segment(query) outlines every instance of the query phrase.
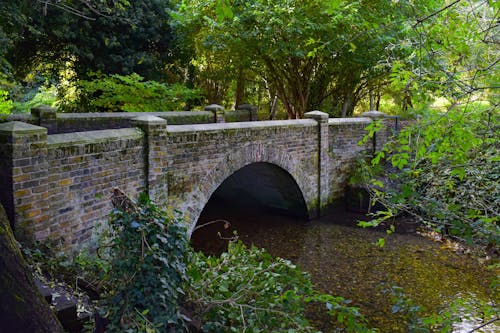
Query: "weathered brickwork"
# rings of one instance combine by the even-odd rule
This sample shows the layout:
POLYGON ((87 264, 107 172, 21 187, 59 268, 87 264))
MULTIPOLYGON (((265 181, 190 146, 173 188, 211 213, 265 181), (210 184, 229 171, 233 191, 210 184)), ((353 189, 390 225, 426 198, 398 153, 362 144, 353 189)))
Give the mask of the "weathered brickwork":
POLYGON ((71 247, 87 242, 91 236, 94 226, 105 221, 111 212, 110 196, 114 187, 119 187, 132 196, 136 196, 145 189, 143 135, 138 129, 120 129, 73 134, 59 134, 49 136, 47 144, 48 176, 47 182, 50 219, 34 230, 36 239, 50 238, 60 242, 65 247, 71 247))
MULTIPOLYGON (((137 118, 127 120, 133 128, 127 128, 47 135, 47 128, 20 122, 0 123, 0 175, 2 179, 0 199, 7 210, 19 239, 40 240, 50 238, 58 241, 66 249, 75 248, 89 240, 96 225, 105 221, 111 210, 110 196, 114 187, 119 187, 133 198, 145 190, 161 207, 170 206, 183 212, 190 231, 194 228, 198 218, 209 198, 226 179, 246 166, 264 162, 289 174, 298 187, 292 191, 287 189, 280 192, 286 199, 300 192, 304 200, 310 218, 318 216, 343 195, 348 175, 361 151, 373 152, 374 142, 369 140, 364 146, 357 145, 366 133, 365 128, 373 120, 369 118, 329 119, 325 113, 315 111, 305 114, 308 119, 296 120, 173 125, 153 114, 141 114, 137 118)), ((259 173, 261 169, 256 167, 246 175, 263 175, 273 178, 273 173, 259 173)), ((54 126, 54 117, 46 119, 47 127, 54 126)), ((277 189, 281 184, 272 181, 268 188, 277 189)), ((40 115, 48 111, 41 110, 40 115)))
POLYGON ((25 241, 33 240, 34 234, 39 227, 48 221, 49 213, 47 198, 47 149, 46 145, 47 129, 22 122, 11 122, 0 125, 0 159, 2 188, 0 198, 11 221, 16 221, 14 230, 18 239, 25 241))
POLYGON ((330 195, 330 203, 343 196, 347 182, 348 176, 352 170, 356 159, 362 151, 372 152, 373 147, 373 143, 370 139, 363 145, 357 144, 367 133, 365 129, 372 120, 369 118, 334 118, 329 120, 329 145, 328 149, 330 157, 329 169, 330 195))
POLYGON ((303 194, 311 217, 317 215, 318 159, 318 145, 317 122, 313 120, 291 120, 287 121, 272 121, 248 123, 169 126, 167 148, 169 159, 168 173, 169 193, 168 203, 184 212, 192 229, 198 217, 211 195, 226 178, 248 164, 258 162, 266 162, 274 164, 284 169, 294 178, 303 194))

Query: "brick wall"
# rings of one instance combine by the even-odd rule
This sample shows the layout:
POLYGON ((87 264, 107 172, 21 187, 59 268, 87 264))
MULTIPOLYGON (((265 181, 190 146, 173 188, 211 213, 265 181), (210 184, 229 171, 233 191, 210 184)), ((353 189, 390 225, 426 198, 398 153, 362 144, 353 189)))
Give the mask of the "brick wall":
MULTIPOLYGON (((0 200, 7 209, 17 236, 24 240, 54 238, 67 250, 89 241, 96 224, 106 220, 111 209, 110 196, 114 187, 119 187, 134 198, 144 190, 162 207, 169 206, 182 211, 191 229, 195 226, 200 213, 214 191, 231 175, 245 166, 258 162, 269 163, 284 170, 293 178, 304 198, 310 217, 315 217, 327 207, 342 197, 348 176, 359 153, 364 150, 371 151, 374 143, 369 140, 363 147, 357 144, 365 134, 365 128, 372 121, 368 118, 329 119, 325 113, 316 111, 305 114, 308 119, 294 120, 182 125, 167 125, 167 121, 150 114, 144 114, 130 121, 131 128, 47 135, 47 128, 20 122, 0 123, 0 175, 3 179, 0 200)), ((48 127, 54 125, 54 117, 45 119, 48 127)))
POLYGON ((117 130, 96 131, 74 134, 64 134, 50 135, 47 140, 48 184, 48 199, 50 203, 51 218, 45 226, 37 231, 36 238, 41 239, 48 237, 58 240, 63 244, 70 246, 83 243, 89 240, 93 228, 96 223, 105 221, 111 211, 110 196, 114 187, 119 187, 134 198, 145 189, 143 138, 142 132, 136 129, 121 129, 117 130))
POLYGON ((244 166, 256 162, 268 162, 276 165, 287 171, 296 181, 303 194, 311 216, 314 216, 317 204, 315 201, 318 178, 317 174, 318 162, 318 146, 317 123, 313 120, 288 120, 286 121, 266 121, 255 123, 239 123, 195 125, 169 126, 167 143, 166 148, 168 152, 168 163, 169 204, 185 212, 192 228, 203 208, 210 196, 225 179, 244 166))
POLYGON ((365 145, 359 145, 358 142, 365 136, 366 132, 365 128, 373 121, 369 118, 334 118, 329 120, 329 144, 330 166, 329 172, 331 176, 330 179, 330 187, 331 199, 337 199, 342 197, 345 192, 345 188, 347 184, 348 177, 354 166, 355 161, 362 151, 366 151, 371 152, 373 148, 373 142, 369 139, 365 145))

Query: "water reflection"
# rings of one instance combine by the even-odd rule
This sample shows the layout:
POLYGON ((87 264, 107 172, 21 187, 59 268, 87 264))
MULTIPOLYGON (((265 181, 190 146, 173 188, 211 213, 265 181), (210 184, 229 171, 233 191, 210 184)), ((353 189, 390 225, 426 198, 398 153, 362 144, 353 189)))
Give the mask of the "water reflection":
MULTIPOLYGON (((321 291, 348 298, 365 313, 374 327, 379 327, 382 332, 406 332, 406 325, 404 317, 392 314, 390 299, 383 291, 392 286, 401 286, 405 294, 427 310, 427 314, 438 312, 458 299, 464 300, 457 310, 462 321, 453 326, 453 332, 468 332, 482 324, 482 315, 474 312, 479 303, 498 301, 498 295, 494 295, 488 286, 494 274, 480 265, 475 259, 441 248, 439 244, 419 236, 407 234, 395 234, 387 237, 385 247, 381 248, 374 245, 385 233, 345 226, 357 220, 361 215, 344 212, 316 221, 308 222, 301 219, 272 213, 255 207, 242 213, 241 208, 214 204, 208 205, 200 218, 200 223, 217 219, 223 219, 231 222, 231 228, 225 228, 221 222, 196 231, 191 238, 194 247, 210 254, 217 254, 225 249, 227 242, 220 239, 219 234, 223 237, 231 237, 233 230, 238 230, 239 238, 247 244, 266 248, 272 255, 289 259, 311 274, 313 281, 321 291)), ((497 322, 475 332, 500 332, 500 326, 497 322)), ((328 323, 323 323, 321 329, 328 333, 328 323)))

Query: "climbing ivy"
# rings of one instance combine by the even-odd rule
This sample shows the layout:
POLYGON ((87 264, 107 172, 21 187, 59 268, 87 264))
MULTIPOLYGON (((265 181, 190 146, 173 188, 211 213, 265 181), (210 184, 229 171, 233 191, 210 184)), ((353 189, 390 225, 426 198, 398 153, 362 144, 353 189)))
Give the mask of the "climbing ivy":
POLYGON ((180 305, 184 294, 183 288, 187 282, 186 267, 189 246, 186 229, 180 219, 169 219, 165 213, 161 211, 145 196, 141 196, 138 205, 133 209, 126 211, 117 209, 113 211, 110 221, 110 226, 115 233, 110 245, 111 249, 110 253, 111 257, 109 275, 105 277, 108 287, 101 310, 102 315, 109 320, 107 331, 112 332, 154 332, 158 331, 179 330, 185 327, 187 318, 182 314, 180 305))

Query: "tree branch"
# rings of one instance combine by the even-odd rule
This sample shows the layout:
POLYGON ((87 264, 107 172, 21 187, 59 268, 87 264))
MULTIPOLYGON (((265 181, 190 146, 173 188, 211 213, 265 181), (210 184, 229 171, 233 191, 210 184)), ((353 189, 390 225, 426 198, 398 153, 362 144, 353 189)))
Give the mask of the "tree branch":
POLYGON ((448 5, 434 12, 423 18, 419 19, 417 19, 417 22, 413 25, 413 29, 414 28, 421 23, 429 19, 450 8, 460 2, 462 0, 456 0, 454 1, 448 5))
POLYGON ((491 324, 496 321, 500 320, 500 318, 498 317, 496 318, 495 318, 475 328, 469 331, 468 333, 471 333, 476 331, 486 326, 491 324))

